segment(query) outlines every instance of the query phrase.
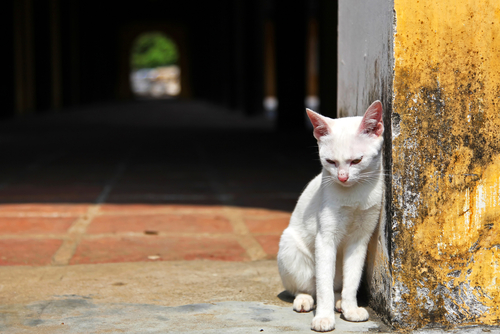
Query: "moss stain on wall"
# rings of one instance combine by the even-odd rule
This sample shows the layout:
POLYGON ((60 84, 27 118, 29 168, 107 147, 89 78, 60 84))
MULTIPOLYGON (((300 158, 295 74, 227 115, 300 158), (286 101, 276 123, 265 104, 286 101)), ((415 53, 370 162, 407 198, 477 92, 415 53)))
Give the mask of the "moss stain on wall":
POLYGON ((496 1, 450 0, 395 0, 397 31, 395 35, 394 119, 398 119, 400 131, 393 141, 393 222, 392 247, 393 291, 394 324, 400 327, 419 327, 431 323, 500 325, 500 73, 500 3, 496 1))

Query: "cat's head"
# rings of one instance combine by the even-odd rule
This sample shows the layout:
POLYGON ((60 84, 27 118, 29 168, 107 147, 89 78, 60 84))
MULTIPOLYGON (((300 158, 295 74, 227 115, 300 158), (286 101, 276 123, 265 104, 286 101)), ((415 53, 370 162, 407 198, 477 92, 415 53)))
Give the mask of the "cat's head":
POLYGON ((314 135, 318 142, 320 160, 325 170, 331 174, 333 182, 348 187, 358 183, 368 183, 380 175, 381 153, 383 138, 382 105, 380 101, 375 101, 366 111, 364 117, 349 117, 333 119, 320 115, 311 110, 307 109, 308 116, 314 128, 314 135))

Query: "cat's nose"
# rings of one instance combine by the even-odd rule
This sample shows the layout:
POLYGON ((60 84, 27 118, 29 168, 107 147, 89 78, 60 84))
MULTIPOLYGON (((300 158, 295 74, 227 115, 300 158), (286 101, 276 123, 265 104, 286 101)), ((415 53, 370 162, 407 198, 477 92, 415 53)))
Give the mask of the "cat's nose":
POLYGON ((348 180, 349 176, 347 172, 342 170, 341 169, 338 173, 338 177, 339 181, 344 182, 346 182, 348 180))

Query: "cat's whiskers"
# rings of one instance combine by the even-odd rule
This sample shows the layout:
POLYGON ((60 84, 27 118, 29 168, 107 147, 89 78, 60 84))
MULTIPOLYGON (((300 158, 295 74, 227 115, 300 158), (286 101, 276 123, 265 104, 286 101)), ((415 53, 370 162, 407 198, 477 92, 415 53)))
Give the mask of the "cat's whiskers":
POLYGON ((389 173, 387 171, 383 170, 376 170, 372 171, 366 171, 361 174, 365 175, 389 175, 389 173))
POLYGON ((377 183, 371 180, 369 180, 363 179, 365 180, 361 180, 360 179, 359 184, 363 184, 374 185, 377 183))
POLYGON ((358 177, 358 182, 361 184, 367 184, 374 185, 378 183, 382 177, 380 176, 384 174, 376 173, 378 174, 368 172, 366 173, 360 174, 358 177))
MULTIPOLYGON (((357 178, 356 182, 360 184, 366 184, 373 185, 378 184, 376 183, 380 181, 381 176, 384 176, 388 174, 381 173, 378 171, 367 171, 369 172, 364 172, 357 176, 357 178)), ((332 175, 330 176, 323 176, 322 180, 321 185, 320 187, 323 189, 336 182, 336 177, 332 175)))
POLYGON ((333 176, 325 176, 324 178, 323 176, 322 182, 320 188, 323 189, 335 182, 335 180, 333 176))

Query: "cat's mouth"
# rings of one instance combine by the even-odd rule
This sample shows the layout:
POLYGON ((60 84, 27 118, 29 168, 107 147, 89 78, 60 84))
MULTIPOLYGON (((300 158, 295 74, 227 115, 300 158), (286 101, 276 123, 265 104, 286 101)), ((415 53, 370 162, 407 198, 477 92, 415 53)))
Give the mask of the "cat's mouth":
POLYGON ((349 179, 348 179, 344 181, 337 179, 337 183, 344 187, 348 188, 349 187, 350 187, 356 183, 354 182, 349 179))

